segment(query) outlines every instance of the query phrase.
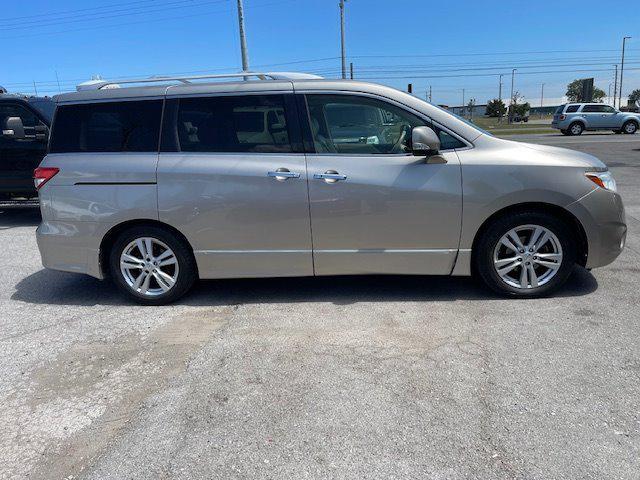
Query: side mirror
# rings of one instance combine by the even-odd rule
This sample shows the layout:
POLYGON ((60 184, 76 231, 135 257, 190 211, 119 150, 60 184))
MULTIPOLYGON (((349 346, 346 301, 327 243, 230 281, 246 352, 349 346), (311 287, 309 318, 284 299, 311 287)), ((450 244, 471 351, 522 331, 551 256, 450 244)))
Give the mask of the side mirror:
POLYGON ((7 117, 5 125, 2 131, 2 136, 15 139, 25 139, 25 132, 24 128, 23 123, 20 117, 7 117))
POLYGON ((434 130, 426 126, 419 126, 412 129, 412 147, 413 155, 418 156, 430 156, 438 153, 441 145, 438 137, 434 130))

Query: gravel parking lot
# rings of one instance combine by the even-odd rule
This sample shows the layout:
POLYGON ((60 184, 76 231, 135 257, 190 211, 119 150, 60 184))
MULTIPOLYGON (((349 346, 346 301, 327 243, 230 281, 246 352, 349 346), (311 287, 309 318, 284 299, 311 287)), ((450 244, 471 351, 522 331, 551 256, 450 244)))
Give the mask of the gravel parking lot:
POLYGON ((640 467, 640 135, 593 134, 567 138, 556 134, 509 138, 567 147, 596 154, 612 168, 625 201, 629 228, 627 249, 613 265, 590 272, 578 268, 564 289, 554 298, 523 301, 501 300, 466 278, 381 277, 214 281, 202 282, 191 296, 174 306, 145 308, 126 303, 112 286, 88 277, 42 270, 34 236, 38 211, 7 208, 0 216, 0 478, 65 479, 258 478, 601 479, 638 479, 640 467))

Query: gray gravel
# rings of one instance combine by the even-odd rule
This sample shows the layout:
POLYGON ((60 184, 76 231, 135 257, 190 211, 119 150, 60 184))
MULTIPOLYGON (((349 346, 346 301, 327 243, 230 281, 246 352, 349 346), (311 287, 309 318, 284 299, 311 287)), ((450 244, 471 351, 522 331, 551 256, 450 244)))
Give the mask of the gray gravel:
POLYGON ((332 478, 633 479, 640 473, 640 259, 640 136, 592 135, 568 138, 555 135, 510 138, 575 148, 598 155, 612 167, 626 204, 630 231, 627 249, 613 265, 590 272, 578 268, 565 288, 555 298, 524 301, 502 300, 465 278, 381 277, 216 281, 202 282, 186 300, 171 307, 147 308, 126 304, 111 285, 83 276, 42 270, 34 238, 37 210, 8 209, 0 213, 0 455, 0 478, 179 479, 212 478, 332 478))

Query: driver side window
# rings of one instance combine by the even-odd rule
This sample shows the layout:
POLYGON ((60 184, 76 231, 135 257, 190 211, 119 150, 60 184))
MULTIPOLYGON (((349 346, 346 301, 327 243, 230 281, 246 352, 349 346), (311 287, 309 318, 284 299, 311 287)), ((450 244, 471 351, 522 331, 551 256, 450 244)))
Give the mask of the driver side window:
POLYGON ((386 102, 365 97, 344 95, 307 95, 307 98, 312 134, 316 152, 321 153, 356 154, 399 154, 411 152, 411 128, 426 125, 425 121, 414 115, 386 102))

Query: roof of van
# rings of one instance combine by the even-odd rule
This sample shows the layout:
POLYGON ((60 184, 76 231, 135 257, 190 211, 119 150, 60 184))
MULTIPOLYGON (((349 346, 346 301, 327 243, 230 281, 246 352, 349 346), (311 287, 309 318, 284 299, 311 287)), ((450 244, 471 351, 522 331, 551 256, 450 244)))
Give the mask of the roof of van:
POLYGON ((225 82, 197 82, 182 84, 170 84, 121 88, 93 89, 57 95, 53 98, 59 104, 90 103, 119 100, 133 100, 183 96, 218 94, 283 92, 314 93, 349 92, 366 93, 387 98, 427 115, 436 122, 449 126, 461 135, 471 141, 478 137, 481 133, 478 128, 442 109, 412 95, 384 85, 352 80, 309 78, 285 80, 261 80, 255 81, 245 80, 225 82))

